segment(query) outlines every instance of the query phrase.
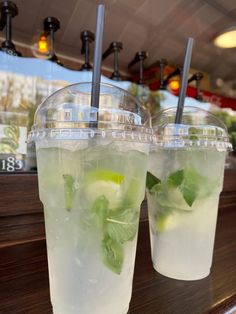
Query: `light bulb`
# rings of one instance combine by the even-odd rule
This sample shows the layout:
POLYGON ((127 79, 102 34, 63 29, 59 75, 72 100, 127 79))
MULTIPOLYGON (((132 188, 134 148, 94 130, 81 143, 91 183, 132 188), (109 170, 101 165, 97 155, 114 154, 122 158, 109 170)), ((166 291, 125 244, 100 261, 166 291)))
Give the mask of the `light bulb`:
POLYGON ((234 27, 231 28, 227 30, 223 33, 219 34, 214 40, 214 44, 219 47, 222 48, 235 48, 236 46, 236 28, 234 27))
POLYGON ((38 43, 38 47, 37 47, 39 52, 44 54, 49 52, 49 46, 46 36, 42 35, 43 36, 40 36, 38 43))
POLYGON ((41 59, 49 59, 52 57, 53 53, 53 49, 50 36, 46 36, 48 35, 46 33, 42 33, 38 36, 36 35, 33 40, 33 42, 31 46, 31 49, 34 56, 41 59))
POLYGON ((176 92, 177 91, 179 90, 180 86, 180 84, 178 80, 173 80, 171 81, 170 81, 168 85, 169 85, 170 89, 176 92))

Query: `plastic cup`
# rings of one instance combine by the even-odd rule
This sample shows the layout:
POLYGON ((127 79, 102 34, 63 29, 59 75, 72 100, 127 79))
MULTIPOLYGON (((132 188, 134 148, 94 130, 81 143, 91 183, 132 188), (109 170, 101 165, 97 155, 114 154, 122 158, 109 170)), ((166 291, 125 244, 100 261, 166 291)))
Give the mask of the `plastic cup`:
POLYGON ((51 300, 54 314, 120 314, 127 313, 131 296, 140 206, 144 197, 147 163, 151 134, 149 114, 139 104, 136 99, 125 91, 110 85, 100 84, 100 109, 90 107, 91 91, 91 83, 82 83, 69 86, 53 94, 41 104, 35 115, 34 125, 29 140, 35 142, 36 148, 40 199, 44 206, 51 300))
POLYGON ((151 149, 149 160, 148 173, 146 182, 150 232, 153 267, 161 274, 171 278, 183 280, 196 280, 206 277, 210 272, 212 261, 219 197, 223 183, 225 158, 227 151, 231 149, 226 128, 224 124, 209 112, 193 107, 185 107, 181 124, 174 124, 176 108, 170 108, 162 111, 153 118, 153 126, 155 134, 154 143, 151 149))

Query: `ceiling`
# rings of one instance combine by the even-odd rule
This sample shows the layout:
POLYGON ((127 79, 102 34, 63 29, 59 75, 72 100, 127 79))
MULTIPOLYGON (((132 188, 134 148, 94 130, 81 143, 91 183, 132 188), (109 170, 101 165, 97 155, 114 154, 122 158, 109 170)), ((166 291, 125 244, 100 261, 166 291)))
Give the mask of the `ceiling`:
MULTIPOLYGON (((146 68, 161 58, 166 58, 171 65, 182 66, 186 39, 190 36, 195 38, 191 67, 209 73, 211 80, 211 89, 236 98, 236 48, 223 50, 214 46, 212 40, 216 33, 236 24, 236 0, 106 0, 102 1, 90 0, 14 0, 19 9, 19 15, 13 19, 13 39, 31 46, 34 35, 41 30, 43 17, 54 16, 61 20, 61 28, 56 34, 56 52, 74 58, 81 58, 80 52, 81 46, 80 34, 82 30, 87 30, 95 31, 96 9, 96 4, 103 2, 106 7, 106 15, 103 50, 107 48, 112 41, 122 41, 123 49, 120 56, 120 66, 123 73, 127 73, 127 66, 137 51, 144 50, 148 51, 149 56, 145 63, 146 68)), ((104 61, 105 66, 112 67, 112 57, 104 61)))

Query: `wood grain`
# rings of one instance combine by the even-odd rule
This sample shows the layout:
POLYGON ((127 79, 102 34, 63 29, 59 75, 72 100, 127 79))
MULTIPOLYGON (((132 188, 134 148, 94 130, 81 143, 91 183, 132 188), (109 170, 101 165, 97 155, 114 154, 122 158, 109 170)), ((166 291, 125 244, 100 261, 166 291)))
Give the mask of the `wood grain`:
POLYGON ((17 174, 1 174, 0 177, 0 220, 0 247, 22 242, 26 242, 45 237, 43 211, 43 207, 38 195, 38 190, 37 173, 19 173, 17 174))
POLYGON ((51 313, 51 307, 49 298, 48 277, 45 240, 41 240, 3 248, 0 249, 0 276, 1 280, 0 297, 0 313, 3 314, 47 314, 51 313))
POLYGON ((223 187, 223 191, 228 191, 226 192, 232 191, 236 191, 236 170, 225 170, 224 181, 223 187))
POLYGON ((21 173, 17 174, 1 174, 0 177, 0 200, 1 198, 0 207, 0 217, 7 216, 11 216, 25 214, 30 214, 42 212, 42 205, 39 199, 38 194, 38 189, 37 174, 35 173, 32 174, 28 173, 21 173))
POLYGON ((44 217, 42 212, 40 213, 29 214, 1 217, 0 218, 0 247, 14 245, 17 243, 28 242, 33 241, 39 239, 45 238, 44 217))

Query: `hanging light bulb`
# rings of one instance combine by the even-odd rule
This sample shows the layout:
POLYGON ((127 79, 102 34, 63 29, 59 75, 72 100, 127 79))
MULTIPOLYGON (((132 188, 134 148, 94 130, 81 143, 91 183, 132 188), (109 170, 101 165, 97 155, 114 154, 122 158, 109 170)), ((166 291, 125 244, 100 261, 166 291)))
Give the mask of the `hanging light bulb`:
POLYGON ((53 52, 50 35, 49 37, 47 33, 46 33, 44 32, 40 34, 35 36, 33 39, 33 44, 31 45, 31 49, 34 56, 38 58, 45 59, 49 59, 52 57, 53 53, 53 52))
POLYGON ((58 58, 55 53, 54 48, 54 42, 55 32, 60 29, 60 22, 57 18, 53 17, 46 17, 43 22, 43 26, 44 32, 34 38, 32 46, 31 45, 33 55, 38 58, 44 59, 48 59, 60 65, 62 65, 61 61, 58 58))
POLYGON ((48 40, 47 42, 47 37, 43 34, 39 37, 38 46, 38 51, 41 53, 48 53, 49 49, 48 40))
POLYGON ((168 85, 168 86, 171 90, 175 92, 179 91, 180 85, 180 84, 179 80, 171 80, 168 85))

